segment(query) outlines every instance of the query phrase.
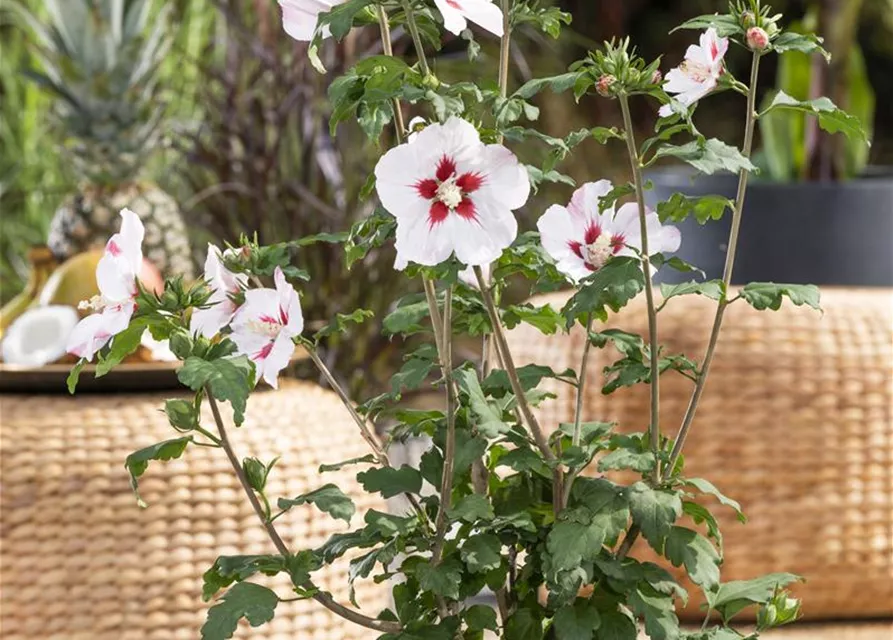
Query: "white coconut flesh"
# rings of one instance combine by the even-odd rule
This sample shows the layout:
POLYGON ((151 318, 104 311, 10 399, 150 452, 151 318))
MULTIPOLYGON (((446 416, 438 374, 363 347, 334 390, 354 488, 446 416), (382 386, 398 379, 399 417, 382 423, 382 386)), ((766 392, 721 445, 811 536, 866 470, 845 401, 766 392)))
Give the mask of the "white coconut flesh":
POLYGON ((68 339, 79 319, 78 313, 73 307, 56 305, 33 308, 25 312, 10 325, 2 343, 2 355, 5 363, 14 365, 38 367, 54 362, 65 355, 68 339))

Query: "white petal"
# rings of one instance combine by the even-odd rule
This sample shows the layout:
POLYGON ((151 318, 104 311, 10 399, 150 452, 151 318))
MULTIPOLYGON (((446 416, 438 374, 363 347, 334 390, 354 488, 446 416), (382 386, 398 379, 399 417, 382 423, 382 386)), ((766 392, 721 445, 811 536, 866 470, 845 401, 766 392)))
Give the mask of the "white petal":
POLYGON ((111 334, 105 330, 102 315, 97 313, 88 316, 80 321, 75 327, 69 337, 66 348, 66 352, 91 362, 97 351, 103 347, 111 338, 111 334))
POLYGON ((209 338, 213 337, 232 320, 235 310, 234 305, 228 300, 224 301, 219 301, 215 303, 207 309, 193 309, 190 321, 190 332, 199 335, 209 338))
POLYGON ((700 37, 700 47, 703 51, 704 59, 705 63, 711 66, 722 60, 728 48, 728 38, 719 38, 715 28, 709 27, 700 37))
POLYGON ((522 207, 528 200, 531 188, 527 171, 514 154, 502 145, 494 144, 485 146, 479 157, 479 171, 485 176, 485 180, 480 189, 472 194, 472 198, 478 198, 483 197, 492 203, 501 203, 502 206, 512 210, 522 207))
POLYGON ((102 315, 105 330, 106 330, 113 336, 127 329, 135 309, 135 305, 131 300, 117 305, 108 307, 103 310, 102 315))
POLYGON ((411 219, 398 220, 396 235, 397 264, 405 265, 409 262, 430 266, 438 264, 449 258, 453 251, 450 229, 455 215, 451 214, 441 223, 431 226, 427 214, 411 219))
POLYGON ((458 260, 470 266, 481 266, 496 260, 517 236, 517 219, 506 206, 484 199, 475 198, 476 192, 471 198, 475 205, 477 217, 470 220, 454 214, 450 214, 453 223, 450 227, 454 249, 458 260))
POLYGON ((462 12, 467 19, 485 29, 498 37, 502 37, 504 33, 503 16, 502 12, 498 6, 489 0, 455 0, 462 8, 462 12))
POLYGON ((413 142, 400 145, 391 149, 380 159, 375 168, 376 182, 376 190, 383 207, 397 219, 406 218, 415 219, 421 216, 426 217, 431 203, 420 195, 415 185, 421 180, 433 178, 436 172, 437 150, 425 142, 425 134, 430 130, 441 125, 431 125, 417 135, 413 142))
POLYGON ((614 235, 622 235, 626 241, 631 237, 640 238, 641 234, 641 227, 639 218, 638 205, 635 203, 624 203, 617 211, 611 225, 610 232, 614 235))
POLYGON ((697 88, 701 83, 695 80, 689 75, 678 68, 674 68, 667 73, 666 80, 663 87, 666 92, 671 93, 682 93, 697 88))
POLYGON ((573 213, 566 208, 559 205, 552 205, 540 218, 537 223, 543 246, 556 263, 557 268, 575 283, 587 275, 591 274, 583 259, 570 248, 570 243, 575 242, 583 243, 585 239, 585 227, 581 223, 584 219, 583 215, 573 213))
MULTIPOLYGON (((593 220, 600 218, 599 203, 603 196, 612 190, 613 186, 609 180, 602 179, 597 181, 584 184, 575 191, 568 206, 568 210, 572 213, 587 219, 593 220)), ((605 213, 613 213, 613 207, 609 207, 605 213)))
POLYGON ((140 218, 130 209, 125 208, 120 211, 121 225, 119 233, 113 236, 109 243, 115 241, 121 249, 124 258, 131 267, 134 274, 140 273, 142 266, 142 244, 145 233, 144 226, 140 218))
POLYGON ((672 108, 670 104, 665 105, 661 106, 658 112, 660 117, 666 117, 671 116, 673 112, 672 108))
MULTIPOLYGON (((686 51, 684 58, 687 61, 700 65, 709 66, 711 62, 708 52, 708 49, 702 46, 694 45, 689 45, 686 51)), ((702 33, 701 42, 704 43, 704 37, 702 33)))
POLYGON ((276 290, 267 288, 259 289, 251 289, 245 292, 245 302, 239 309, 234 318, 232 324, 234 330, 243 328, 262 317, 279 318, 279 295, 276 290))
POLYGON ((468 26, 462 12, 450 6, 446 0, 434 0, 435 4, 442 15, 444 20, 444 28, 455 35, 460 35, 463 30, 468 26))
POLYGON ((301 308, 298 295, 293 286, 287 281, 281 268, 277 267, 274 273, 274 278, 279 299, 280 318, 283 311, 287 320, 284 326, 286 331, 292 336, 300 334, 303 329, 303 320, 301 308))
POLYGON ((287 367, 294 352, 294 344, 289 336, 282 332, 274 341, 272 349, 262 363, 262 377, 272 388, 278 388, 278 376, 282 369, 287 367))
POLYGON ((310 41, 313 37, 320 13, 329 11, 335 4, 340 4, 346 0, 278 0, 282 11, 283 27, 287 34, 298 41, 310 41))
POLYGON ((109 301, 114 301, 118 302, 128 300, 136 294, 136 275, 131 269, 131 264, 121 255, 115 256, 106 252, 97 264, 96 275, 97 286, 102 296, 109 301))

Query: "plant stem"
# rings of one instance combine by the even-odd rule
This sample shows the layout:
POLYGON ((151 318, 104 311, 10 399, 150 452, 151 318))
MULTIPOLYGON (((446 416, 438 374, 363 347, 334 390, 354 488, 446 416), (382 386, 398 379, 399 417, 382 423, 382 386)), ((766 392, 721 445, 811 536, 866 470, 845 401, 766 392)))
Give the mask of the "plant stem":
POLYGON ((432 280, 422 275, 423 286, 429 310, 429 314, 432 325, 432 330, 434 334, 436 348, 442 365, 443 363, 443 352, 444 354, 442 331, 443 324, 441 318, 437 302, 435 286, 432 280))
POLYGON ((499 80, 500 96, 504 98, 507 96, 509 68, 510 62, 511 37, 510 0, 501 0, 501 8, 503 16, 503 26, 504 32, 501 40, 499 70, 499 80))
MULTIPOLYGON (((380 3, 377 7, 377 14, 380 28, 383 53, 388 56, 393 57, 393 48, 387 12, 380 3)), ((398 144, 402 142, 405 134, 405 125, 400 100, 394 97, 393 102, 395 133, 398 144)))
POLYGON ((380 466, 389 466, 389 460, 379 440, 364 418, 359 415, 349 397, 320 357, 315 347, 305 346, 312 361, 332 388, 337 394, 357 425, 363 438, 371 448, 380 466))
MULTIPOLYGON (((323 361, 314 347, 306 346, 307 351, 314 364, 323 375, 327 382, 334 390, 356 423, 362 436, 372 450, 378 464, 383 467, 391 467, 389 459, 374 431, 356 410, 350 398, 323 361)), ((419 517, 424 526, 428 528, 428 517, 415 496, 409 493, 403 493, 405 497, 419 517)))
MULTIPOLYGON (((593 319, 591 312, 587 317, 585 340, 581 358, 580 372, 578 378, 577 392, 574 422, 574 429, 572 439, 572 446, 579 446, 581 441, 582 433, 582 408, 587 378, 587 363, 589 354, 591 347, 590 333, 593 319)), ((562 507, 567 506, 574 481, 579 472, 572 471, 566 477, 562 502, 562 507)))
MULTIPOLYGON (((273 544, 282 556, 287 557, 291 555, 289 549, 271 521, 265 516, 263 508, 248 480, 243 468, 238 459, 229 440, 224 423, 215 399, 210 393, 210 389, 205 389, 214 419, 218 430, 220 442, 252 507, 273 544)), ((355 624, 383 633, 400 633, 403 626, 396 622, 373 619, 343 605, 335 601, 331 595, 325 592, 318 592, 311 597, 330 611, 355 624)), ((315 586, 309 581, 301 586, 309 590, 316 590, 315 586)))
POLYGON ((546 459, 552 461, 556 460, 556 456, 549 446, 548 442, 538 422, 529 405, 515 367, 491 293, 480 267, 474 266, 474 270, 488 314, 496 341, 497 352, 501 358, 508 377, 520 411, 538 446, 546 459))
MULTIPOLYGON (((726 297, 732 278, 749 174, 745 168, 739 172, 739 180, 723 275, 724 291, 723 297, 718 301, 713 324, 701 371, 673 447, 667 469, 667 474, 671 473, 682 451, 702 396, 713 359, 726 307, 730 304, 726 297)), ((760 52, 754 52, 752 62, 747 102, 747 113, 742 153, 747 159, 751 155, 756 119, 756 99, 760 52)))
POLYGON ((403 0, 402 4, 406 16, 407 26, 412 38, 417 55, 421 73, 425 76, 429 75, 430 71, 425 53, 424 48, 415 18, 411 0, 403 0))
POLYGON ((642 265, 644 275, 649 333, 650 359, 651 415, 649 430, 651 449, 655 457, 655 468, 652 476, 656 483, 660 477, 660 464, 658 458, 660 443, 659 403, 660 396, 659 381, 659 353, 657 315, 654 298, 647 228, 646 210, 642 175, 629 108, 628 97, 624 92, 618 96, 623 117, 625 138, 632 171, 640 222, 642 265))
POLYGON ((456 441, 455 407, 455 395, 453 391, 452 366, 452 295, 453 289, 451 285, 446 291, 443 316, 442 335, 443 351, 440 356, 446 389, 447 406, 446 410, 447 428, 444 451, 444 460, 440 490, 440 502, 435 524, 436 536, 432 553, 432 562, 435 566, 440 563, 447 529, 447 511, 451 506, 451 500, 456 441))

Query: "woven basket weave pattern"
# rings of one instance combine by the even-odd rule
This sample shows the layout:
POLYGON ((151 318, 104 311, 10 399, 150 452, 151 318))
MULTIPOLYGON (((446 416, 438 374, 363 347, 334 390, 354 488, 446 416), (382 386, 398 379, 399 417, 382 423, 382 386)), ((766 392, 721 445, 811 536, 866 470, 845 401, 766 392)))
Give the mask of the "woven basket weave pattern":
MULTIPOLYGON (((758 312, 740 301, 729 308, 706 389, 685 450, 687 476, 711 479, 725 494, 740 501, 750 522, 741 526, 729 509, 715 505, 725 537, 724 580, 744 579, 779 570, 803 575, 809 581, 795 590, 803 597, 806 618, 892 616, 893 612, 893 394, 891 331, 893 327, 893 299, 889 290, 828 290, 823 292, 824 315, 787 303, 780 312, 758 312)), ((650 390, 646 384, 605 396, 599 392, 603 368, 620 357, 612 347, 592 351, 588 371, 592 385, 585 399, 584 420, 616 420, 623 431, 647 430, 650 390)), ((660 340, 673 352, 702 357, 716 304, 694 295, 671 301, 660 315, 660 340)), ((518 365, 534 362, 562 370, 578 366, 584 335, 545 337, 526 325, 509 334, 518 365)), ((675 434, 687 405, 693 383, 672 371, 661 377, 663 433, 675 434)), ((549 387, 559 398, 544 405, 539 414, 548 428, 573 419, 574 390, 557 383, 549 387)), ((648 335, 643 295, 611 319, 609 325, 648 335)), ((557 294, 535 301, 560 307, 567 297, 557 294)), ((652 559, 644 544, 637 544, 633 556, 652 559)), ((688 611, 697 617, 697 597, 688 611)))
MULTIPOLYGON (((128 452, 176 436, 161 412, 164 394, 134 395, 87 395, 74 397, 13 395, 1 396, 0 467, 2 518, 0 557, 0 629, 5 640, 173 640, 197 638, 208 605, 201 602, 201 576, 218 555, 274 552, 221 450, 198 447, 188 448, 182 460, 152 463, 140 482, 140 491, 150 508, 140 511, 131 492, 123 463, 128 452)), ((265 461, 281 456, 269 479, 269 495, 292 497, 333 481, 354 499, 360 513, 369 508, 386 510, 382 500, 359 489, 352 468, 319 476, 318 464, 362 456, 368 452, 354 424, 335 395, 309 383, 287 383, 278 391, 252 395, 246 425, 229 429, 238 456, 256 455, 265 461)), ((273 640, 365 640, 377 634, 342 621, 312 600, 279 604, 274 622, 257 629, 240 631, 236 636, 273 640)), ((277 527, 293 550, 317 546, 333 533, 346 531, 346 525, 306 505, 277 520, 277 527)), ((374 616, 388 604, 386 586, 360 580, 356 596, 365 613, 374 616)), ((348 603, 346 564, 314 574, 318 584, 342 602, 348 603)), ((282 597, 289 597, 288 580, 270 580, 282 597)), ((213 424, 210 414, 203 416, 204 424, 213 424)))

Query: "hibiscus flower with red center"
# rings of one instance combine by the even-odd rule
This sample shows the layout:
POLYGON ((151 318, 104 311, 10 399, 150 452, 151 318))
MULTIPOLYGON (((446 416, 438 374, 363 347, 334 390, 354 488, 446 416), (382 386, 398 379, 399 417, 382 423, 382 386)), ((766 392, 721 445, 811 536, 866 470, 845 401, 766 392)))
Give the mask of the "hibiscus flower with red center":
POLYGON ((530 193, 530 183, 525 169, 508 149, 498 144, 483 144, 475 127, 463 119, 451 117, 445 124, 430 124, 409 142, 395 147, 382 157, 375 169, 377 192, 384 207, 397 219, 396 246, 398 254, 396 266, 403 269, 409 261, 430 266, 446 261, 453 253, 462 262, 471 266, 481 266, 498 258, 517 236, 517 222, 512 212, 525 204, 530 193))

